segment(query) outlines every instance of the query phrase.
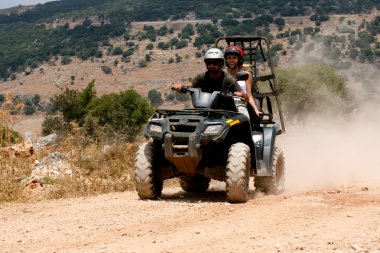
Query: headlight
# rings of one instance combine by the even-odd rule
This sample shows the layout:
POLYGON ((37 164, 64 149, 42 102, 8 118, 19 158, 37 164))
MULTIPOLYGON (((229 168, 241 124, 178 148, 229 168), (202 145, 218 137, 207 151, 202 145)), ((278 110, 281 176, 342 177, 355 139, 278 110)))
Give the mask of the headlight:
POLYGON ((154 133, 161 133, 162 131, 162 127, 160 125, 154 124, 150 124, 149 127, 149 132, 154 133))
POLYGON ((213 135, 218 134, 222 127, 222 125, 218 124, 216 125, 211 125, 207 126, 203 133, 206 135, 213 135))

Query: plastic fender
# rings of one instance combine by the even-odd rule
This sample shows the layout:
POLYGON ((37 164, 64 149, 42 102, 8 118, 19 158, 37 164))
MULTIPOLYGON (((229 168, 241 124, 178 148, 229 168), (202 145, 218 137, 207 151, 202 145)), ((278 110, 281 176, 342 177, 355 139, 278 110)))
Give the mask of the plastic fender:
MULTIPOLYGON (((241 136, 251 136, 251 128, 249 122, 245 116, 241 115, 237 115, 237 116, 231 118, 227 124, 225 124, 222 130, 217 136, 212 136, 211 140, 218 143, 226 139, 228 135, 231 130, 237 127, 237 125, 242 126, 245 126, 241 129, 244 129, 244 132, 239 132, 240 137, 241 136), (238 121, 238 123, 236 124, 234 123, 238 121)), ((245 142, 244 140, 243 142, 250 146, 251 148, 253 147, 253 143, 252 138, 246 138, 245 142)))
POLYGON ((273 152, 275 144, 276 135, 277 127, 275 126, 271 127, 264 127, 263 130, 263 159, 268 169, 268 173, 272 174, 272 164, 273 152))

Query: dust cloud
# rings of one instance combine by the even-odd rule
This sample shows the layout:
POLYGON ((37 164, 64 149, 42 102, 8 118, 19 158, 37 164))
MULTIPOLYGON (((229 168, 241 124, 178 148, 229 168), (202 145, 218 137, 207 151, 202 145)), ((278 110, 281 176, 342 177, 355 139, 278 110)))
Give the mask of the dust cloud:
MULTIPOLYGON (((325 113, 321 112, 310 115, 301 122, 287 124, 287 133, 280 137, 280 144, 284 151, 286 162, 286 169, 285 190, 289 192, 314 190, 331 187, 350 184, 380 182, 380 109, 380 95, 378 91, 378 83, 380 79, 375 76, 369 81, 364 83, 357 80, 352 76, 347 76, 347 85, 355 96, 355 107, 349 114, 340 114, 339 110, 334 112, 334 108, 326 108, 325 113)), ((369 65, 367 69, 372 69, 369 65)))

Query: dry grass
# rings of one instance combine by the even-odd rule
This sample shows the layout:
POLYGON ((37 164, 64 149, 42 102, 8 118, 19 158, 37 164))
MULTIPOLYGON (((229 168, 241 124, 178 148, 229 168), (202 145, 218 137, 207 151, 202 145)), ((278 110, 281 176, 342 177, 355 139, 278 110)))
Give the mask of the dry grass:
POLYGON ((88 140, 79 128, 73 125, 71 134, 61 138, 55 143, 44 149, 35 152, 32 157, 9 157, 0 161, 0 202, 25 202, 43 199, 50 199, 89 196, 118 191, 132 190, 135 188, 134 179, 134 159, 139 143, 117 143, 114 141, 109 145, 88 140), (26 183, 31 180, 32 166, 35 160, 40 160, 53 152, 58 152, 65 155, 72 169, 72 174, 56 178, 44 176, 39 182, 43 187, 32 190, 26 187, 26 183))
MULTIPOLYGON (((27 202, 51 199, 92 196, 100 194, 130 190, 135 190, 134 173, 134 166, 135 154, 141 142, 131 143, 120 142, 117 137, 105 137, 101 140, 89 139, 76 124, 71 124, 71 134, 59 137, 56 142, 40 150, 34 150, 34 154, 24 155, 19 155, 10 148, 15 142, 19 144, 23 143, 23 137, 14 138, 13 124, 18 118, 18 112, 22 109, 22 104, 11 108, 9 103, 5 103, 0 112, 0 129, 3 137, 0 144, 0 203, 11 202, 27 202), (64 156, 72 171, 71 175, 62 175, 58 177, 46 176, 36 179, 32 175, 34 163, 43 159, 53 152, 58 152, 64 156)), ((178 180, 165 180, 165 187, 178 185, 178 180)))

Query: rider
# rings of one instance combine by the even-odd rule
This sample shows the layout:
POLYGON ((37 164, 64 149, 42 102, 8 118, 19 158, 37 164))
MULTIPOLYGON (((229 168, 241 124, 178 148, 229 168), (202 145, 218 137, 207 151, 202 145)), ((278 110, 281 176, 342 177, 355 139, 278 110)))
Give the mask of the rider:
MULTIPOLYGON (((204 92, 222 91, 223 92, 229 89, 233 91, 234 95, 242 98, 246 103, 249 98, 247 94, 243 92, 241 88, 238 84, 236 79, 223 70, 224 62, 224 57, 223 53, 220 49, 216 48, 210 48, 205 52, 204 59, 207 69, 207 71, 197 75, 196 77, 192 79, 192 82, 187 83, 186 86, 197 88, 199 88, 204 92)), ((239 108, 243 106, 238 106, 239 112, 244 114, 249 119, 249 115, 246 107, 244 108, 239 108)), ((181 84, 175 84, 172 88, 179 92, 183 85, 181 84)))
POLYGON ((244 92, 248 95, 248 103, 254 110, 254 111, 258 117, 261 117, 262 113, 259 108, 254 99, 252 93, 253 82, 252 81, 252 73, 249 69, 248 71, 243 67, 243 63, 244 55, 243 50, 238 46, 230 46, 225 50, 224 57, 225 59, 228 72, 230 75, 235 76, 239 72, 245 71, 248 72, 249 76, 247 80, 245 81, 238 81, 238 83, 243 91, 244 92))

